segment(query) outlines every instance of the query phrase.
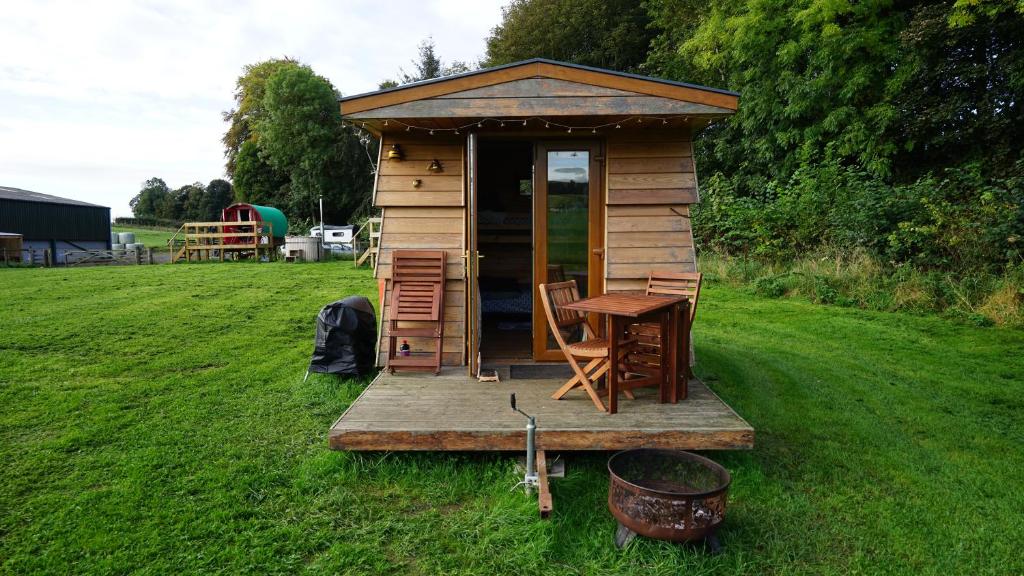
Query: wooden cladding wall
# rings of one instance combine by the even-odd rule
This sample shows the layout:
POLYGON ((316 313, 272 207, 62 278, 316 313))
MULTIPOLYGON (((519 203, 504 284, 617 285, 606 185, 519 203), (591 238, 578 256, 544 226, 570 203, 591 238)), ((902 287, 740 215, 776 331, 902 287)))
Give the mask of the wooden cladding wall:
POLYGON ((458 137, 411 135, 384 135, 374 200, 377 207, 406 206, 436 207, 453 206, 464 206, 463 161, 464 141, 458 137), (404 157, 400 160, 387 160, 388 152, 394 144, 398 144, 404 157), (429 172, 428 167, 434 159, 441 163, 442 172, 429 172))
POLYGON ((691 143, 687 137, 664 137, 638 132, 609 136, 606 166, 607 173, 606 242, 606 292, 639 291, 645 289, 647 274, 652 270, 677 271, 692 271, 696 270, 689 206, 698 201, 691 143))
MULTIPOLYGON (((383 209, 376 276, 386 282, 382 314, 384 320, 379 349, 378 364, 384 365, 387 354, 388 341, 386 337, 387 321, 390 312, 391 284, 391 266, 394 251, 404 249, 443 249, 447 255, 445 298, 445 321, 442 362, 446 365, 459 365, 464 362, 465 304, 464 264, 465 238, 463 168, 463 141, 440 137, 392 136, 385 136, 376 189, 375 205, 383 209), (401 161, 386 160, 388 150, 395 143, 399 144, 404 157, 401 161), (433 173, 426 169, 435 158, 443 165, 443 172, 433 173), (421 180, 419 186, 412 185, 415 179, 421 180)), ((431 350, 435 342, 429 339, 407 338, 413 351, 431 350)))

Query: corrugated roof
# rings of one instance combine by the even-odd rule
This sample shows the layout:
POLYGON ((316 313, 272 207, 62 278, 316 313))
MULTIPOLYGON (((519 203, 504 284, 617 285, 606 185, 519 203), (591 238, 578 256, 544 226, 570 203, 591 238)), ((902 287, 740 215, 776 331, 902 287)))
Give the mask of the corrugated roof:
POLYGON ((57 204, 84 206, 107 208, 107 207, 77 200, 64 198, 46 194, 30 191, 12 187, 0 186, 0 199, 57 204))

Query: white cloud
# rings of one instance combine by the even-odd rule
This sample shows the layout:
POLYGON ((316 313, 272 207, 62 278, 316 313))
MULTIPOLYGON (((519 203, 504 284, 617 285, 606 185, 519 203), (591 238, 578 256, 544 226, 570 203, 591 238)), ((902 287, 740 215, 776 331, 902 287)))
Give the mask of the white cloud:
POLYGON ((485 35, 500 21, 500 6, 508 0, 351 1, 309 0, 233 2, 136 1, 84 2, 50 0, 7 3, 0 25, 0 185, 8 185, 111 206, 115 215, 130 215, 127 203, 147 177, 162 177, 173 187, 196 181, 206 181, 223 175, 221 111, 231 108, 234 83, 243 65, 285 55, 298 58, 332 81, 346 95, 374 90, 378 82, 410 68, 420 40, 432 35, 443 60, 475 61, 483 56, 485 35))

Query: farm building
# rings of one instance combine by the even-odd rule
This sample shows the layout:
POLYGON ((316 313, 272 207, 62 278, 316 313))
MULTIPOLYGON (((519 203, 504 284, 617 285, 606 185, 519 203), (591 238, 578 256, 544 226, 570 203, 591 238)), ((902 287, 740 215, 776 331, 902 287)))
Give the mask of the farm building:
POLYGON ((64 253, 70 250, 101 250, 110 248, 110 208, 75 200, 0 185, 0 232, 21 235, 24 250, 38 250, 36 257, 40 261, 44 250, 50 249, 54 262, 62 262, 64 253))
MULTIPOLYGON (((695 271, 695 260, 689 214, 699 195, 691 144, 692 132, 735 112, 739 96, 734 92, 540 59, 536 59, 340 99, 343 120, 380 138, 380 156, 373 202, 383 212, 377 277, 385 281, 383 320, 388 320, 392 253, 399 249, 445 249, 447 268, 443 353, 444 365, 468 365, 473 372, 478 361, 549 361, 563 358, 549 333, 537 295, 537 284, 576 278, 583 296, 643 289, 649 270, 695 271)), ((424 349, 431 343, 410 338, 411 347, 424 349)), ((380 361, 386 358, 387 337, 381 339, 380 361)))

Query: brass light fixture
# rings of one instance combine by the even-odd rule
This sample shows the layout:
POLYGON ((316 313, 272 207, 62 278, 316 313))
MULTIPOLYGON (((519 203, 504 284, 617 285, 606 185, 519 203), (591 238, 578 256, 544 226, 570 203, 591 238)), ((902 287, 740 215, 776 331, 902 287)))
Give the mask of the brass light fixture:
POLYGON ((428 167, 428 171, 432 173, 436 173, 443 172, 443 167, 440 161, 434 158, 428 167))
POLYGON ((400 161, 403 160, 403 152, 398 144, 393 144, 388 152, 387 158, 390 160, 400 161))

